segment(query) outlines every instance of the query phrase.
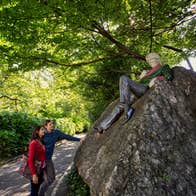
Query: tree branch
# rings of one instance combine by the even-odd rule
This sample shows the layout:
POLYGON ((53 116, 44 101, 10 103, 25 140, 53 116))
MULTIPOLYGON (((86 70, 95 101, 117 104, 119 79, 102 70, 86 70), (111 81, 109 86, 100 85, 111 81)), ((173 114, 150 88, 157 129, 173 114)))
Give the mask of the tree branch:
MULTIPOLYGON (((48 63, 61 66, 68 66, 66 67, 77 66, 75 67, 83 66, 91 64, 102 61, 110 60, 114 58, 118 58, 123 56, 124 55, 123 52, 120 52, 115 54, 108 56, 110 57, 105 57, 96 59, 89 61, 76 63, 68 64, 60 62, 54 60, 41 57, 31 56, 17 56, 18 58, 23 59, 29 59, 41 61, 45 63, 48 63)), ((10 56, 6 54, 2 54, 8 57, 10 57, 10 56)))
POLYGON ((182 17, 178 22, 172 24, 168 27, 166 27, 163 29, 164 30, 154 35, 155 36, 159 36, 163 34, 165 32, 172 30, 176 27, 181 25, 182 24, 191 20, 194 19, 196 15, 190 16, 190 17, 186 19, 187 15, 185 15, 183 19, 182 17))
POLYGON ((63 63, 48 59, 45 59, 37 57, 33 57, 34 59, 41 60, 45 62, 57 65, 70 67, 73 66, 82 66, 87 65, 98 62, 108 60, 115 58, 118 58, 122 56, 122 53, 118 53, 109 57, 98 58, 98 59, 93 60, 85 62, 74 63, 72 64, 67 64, 63 63))
POLYGON ((183 52, 183 50, 181 49, 176 48, 172 46, 164 45, 162 46, 168 49, 170 49, 177 52, 183 52))
POLYGON ((98 73, 88 72, 84 70, 80 70, 80 71, 85 73, 89 75, 98 75, 100 73, 103 74, 107 73, 107 74, 112 72, 116 73, 127 74, 134 74, 138 75, 142 73, 139 71, 124 70, 110 69, 106 71, 98 71, 100 72, 98 73))
MULTIPOLYGON (((163 45, 163 47, 173 50, 177 52, 183 53, 185 52, 181 49, 176 48, 171 46, 163 45)), ((186 58, 186 61, 191 71, 192 70, 193 71, 194 70, 188 58, 186 58)))
POLYGON ((6 95, 2 95, 1 97, 0 95, 0 100, 2 98, 6 98, 13 101, 22 101, 20 99, 16 98, 12 98, 6 95))
POLYGON ((119 48, 121 52, 139 60, 144 60, 145 62, 145 57, 135 52, 131 52, 129 48, 126 46, 122 44, 113 37, 102 27, 95 21, 94 21, 92 25, 95 29, 97 29, 99 34, 101 34, 101 35, 109 40, 113 43, 119 48))

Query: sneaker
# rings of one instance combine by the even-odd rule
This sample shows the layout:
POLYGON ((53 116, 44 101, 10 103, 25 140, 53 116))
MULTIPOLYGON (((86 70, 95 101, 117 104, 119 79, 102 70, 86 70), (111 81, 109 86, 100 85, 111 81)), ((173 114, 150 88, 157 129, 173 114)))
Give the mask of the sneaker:
POLYGON ((104 130, 98 127, 94 127, 95 132, 101 134, 102 134, 104 130))
POLYGON ((124 123, 123 124, 127 123, 131 118, 134 112, 134 110, 131 106, 126 113, 126 119, 124 123))
POLYGON ((130 107, 127 112, 126 114, 127 120, 128 122, 130 120, 134 112, 134 109, 131 107, 130 107))

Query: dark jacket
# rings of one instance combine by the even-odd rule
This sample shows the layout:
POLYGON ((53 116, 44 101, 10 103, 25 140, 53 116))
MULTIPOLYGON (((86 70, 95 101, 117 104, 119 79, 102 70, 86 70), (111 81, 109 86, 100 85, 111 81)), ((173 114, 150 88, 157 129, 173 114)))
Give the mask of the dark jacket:
POLYGON ((51 160, 52 158, 53 153, 54 151, 55 143, 59 140, 64 139, 72 141, 80 141, 80 139, 67 134, 62 133, 60 130, 56 129, 54 129, 50 132, 48 132, 45 128, 45 134, 43 138, 44 144, 46 148, 46 160, 51 160))

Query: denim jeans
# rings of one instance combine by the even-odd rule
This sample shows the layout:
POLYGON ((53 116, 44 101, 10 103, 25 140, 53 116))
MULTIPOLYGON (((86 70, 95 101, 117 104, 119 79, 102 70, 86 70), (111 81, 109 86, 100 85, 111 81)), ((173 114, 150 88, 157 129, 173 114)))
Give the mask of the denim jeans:
POLYGON ((131 105, 133 100, 131 100, 131 95, 133 94, 138 98, 145 94, 145 93, 149 87, 146 86, 142 84, 136 82, 132 80, 126 76, 124 76, 124 75, 120 77, 119 85, 120 97, 120 103, 124 103, 125 105, 125 107, 131 105))
POLYGON ((126 115, 131 105, 133 104, 134 100, 135 99, 140 97, 145 94, 149 87, 142 84, 138 83, 123 75, 123 76, 120 77, 119 86, 120 98, 120 102, 115 106, 110 114, 97 125, 97 127, 93 127, 100 132, 107 129, 119 118, 123 111, 124 111, 126 115))

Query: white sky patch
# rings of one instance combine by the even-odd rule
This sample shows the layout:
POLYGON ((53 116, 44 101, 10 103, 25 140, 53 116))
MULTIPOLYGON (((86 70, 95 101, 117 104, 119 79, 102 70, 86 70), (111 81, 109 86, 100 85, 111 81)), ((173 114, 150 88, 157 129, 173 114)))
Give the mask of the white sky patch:
POLYGON ((17 64, 13 64, 14 69, 15 68, 18 68, 19 65, 17 64))
MULTIPOLYGON (((190 57, 188 58, 192 67, 195 72, 196 70, 196 57, 190 57)), ((190 68, 187 61, 185 60, 182 61, 178 64, 175 66, 181 66, 187 69, 191 69, 190 68)))

